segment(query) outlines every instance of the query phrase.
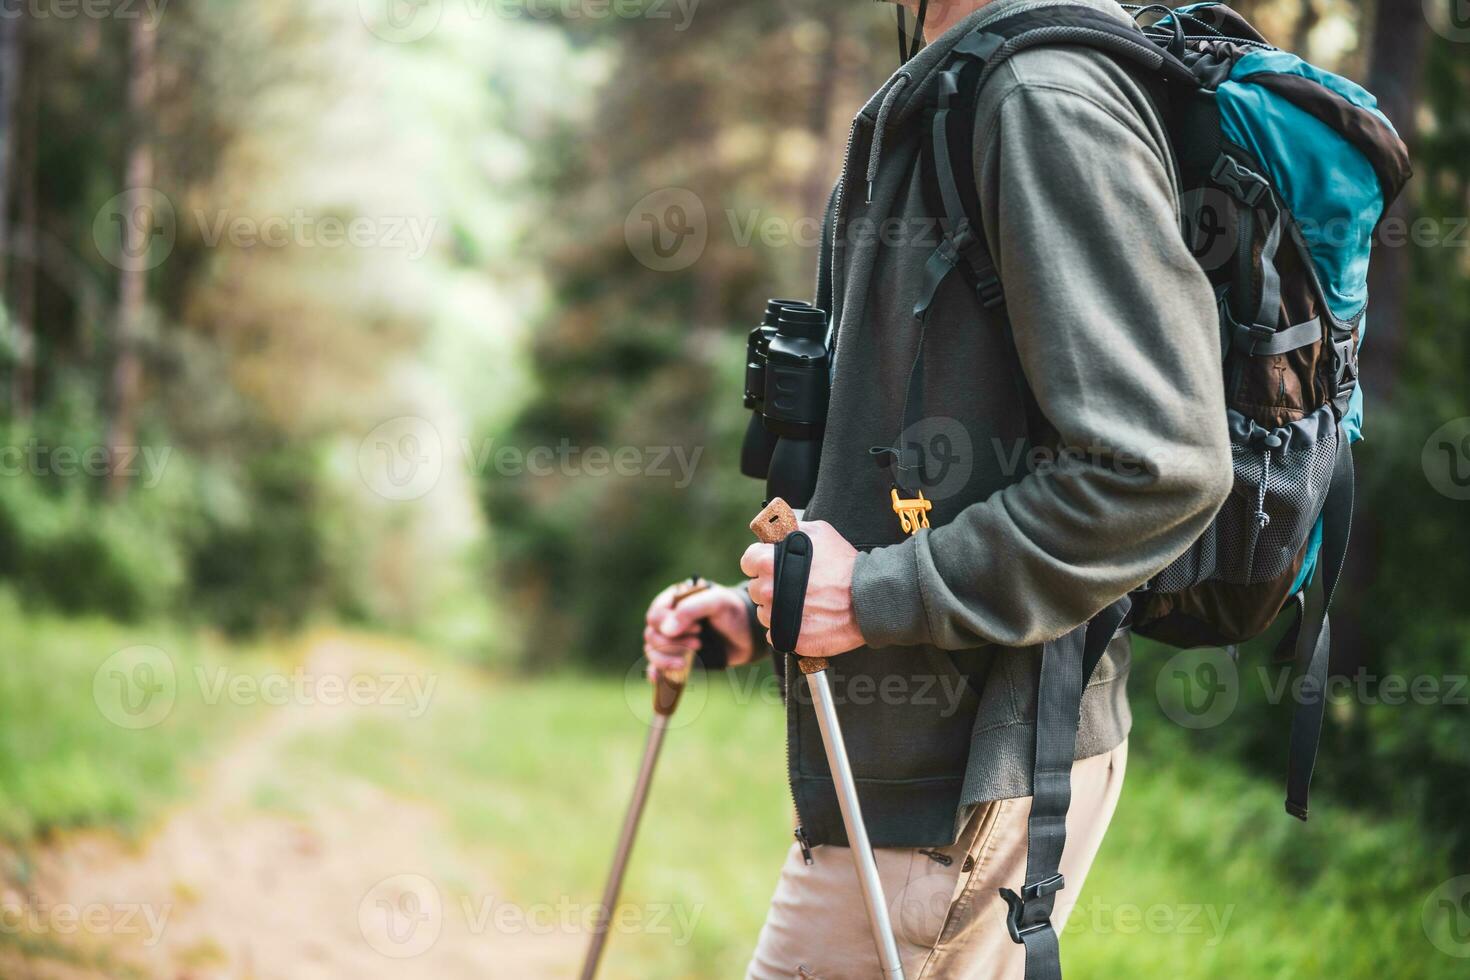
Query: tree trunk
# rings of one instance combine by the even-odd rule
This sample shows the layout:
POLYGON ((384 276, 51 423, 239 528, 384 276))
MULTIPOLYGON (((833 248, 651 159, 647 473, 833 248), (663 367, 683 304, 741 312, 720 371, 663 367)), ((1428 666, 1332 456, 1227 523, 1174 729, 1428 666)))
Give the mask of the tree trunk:
POLYGON ((130 25, 130 58, 127 99, 131 142, 127 153, 122 230, 122 257, 115 334, 115 356, 111 385, 112 400, 108 444, 112 465, 109 470, 108 491, 115 498, 126 490, 127 476, 115 465, 125 451, 134 446, 136 437, 136 416, 142 370, 138 342, 147 300, 147 268, 144 260, 151 236, 154 168, 151 112, 156 86, 156 30, 147 17, 137 17, 130 25))
POLYGON ((15 176, 16 220, 13 255, 16 260, 10 269, 11 313, 16 346, 16 361, 12 392, 13 409, 17 418, 28 419, 33 412, 35 400, 37 350, 36 297, 39 258, 38 251, 39 211, 37 162, 39 135, 40 88, 35 71, 31 71, 23 81, 17 131, 15 176))
POLYGON ((19 87, 22 78, 23 34, 23 21, 16 10, 9 15, 0 17, 0 296, 3 296, 12 256, 11 226, 9 221, 13 163, 15 159, 16 128, 15 123, 19 87))
POLYGON ((1312 31, 1320 21, 1321 17, 1314 0, 1299 0, 1299 15, 1293 30, 1293 36, 1291 50, 1304 57, 1309 57, 1310 37, 1312 31))
MULTIPOLYGON (((1416 112, 1422 100, 1428 33, 1428 26, 1420 0, 1379 0, 1373 25, 1368 66, 1368 87, 1377 97, 1380 106, 1413 152, 1417 148, 1416 112)), ((1411 249, 1401 234, 1394 246, 1376 248, 1369 274, 1370 305, 1367 342, 1372 355, 1363 359, 1360 382, 1377 411, 1391 400, 1403 347, 1405 307, 1412 270, 1411 249)), ((1411 190, 1400 197, 1390 212, 1391 220, 1409 222, 1413 212, 1411 190)))
MULTIPOLYGON (((1429 27, 1419 0, 1379 0, 1374 17, 1367 66, 1368 87, 1413 153, 1417 142, 1416 114, 1422 98, 1429 27)), ((1375 247, 1369 273, 1369 306, 1359 380, 1369 412, 1380 415, 1391 405, 1404 345, 1405 311, 1413 273, 1412 252, 1406 235, 1400 234, 1393 245, 1375 247)), ((1352 536, 1352 552, 1345 568, 1342 602, 1335 605, 1334 669, 1350 674, 1367 665, 1371 658, 1369 625, 1363 615, 1380 560, 1383 520, 1371 505, 1359 507, 1352 536)), ((1394 222, 1413 221, 1413 183, 1388 212, 1394 222)))

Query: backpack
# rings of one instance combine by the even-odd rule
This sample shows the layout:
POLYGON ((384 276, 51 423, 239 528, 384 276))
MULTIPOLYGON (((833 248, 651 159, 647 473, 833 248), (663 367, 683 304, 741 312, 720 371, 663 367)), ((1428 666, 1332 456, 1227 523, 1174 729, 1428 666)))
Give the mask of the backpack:
POLYGON ((1005 306, 1004 288, 985 241, 974 180, 972 142, 976 94, 1009 56, 1038 45, 1086 46, 1106 53, 1146 82, 1164 117, 1179 170, 1185 233, 1216 294, 1235 488, 1202 537, 1152 580, 1072 633, 1043 647, 1027 871, 1022 890, 1003 889, 1012 938, 1026 947, 1027 980, 1061 977, 1050 913, 1063 879, 1058 871, 1082 690, 1115 631, 1127 624, 1136 632, 1177 647, 1234 646, 1264 633, 1287 608, 1297 613, 1277 652, 1294 655, 1300 693, 1290 728, 1286 810, 1304 821, 1324 710, 1330 636, 1328 611, 1345 556, 1355 489, 1350 445, 1361 437, 1363 407, 1356 362, 1364 334, 1369 254, 1376 227, 1412 173, 1407 149, 1368 91, 1271 45, 1239 13, 1213 1, 1179 8, 1124 6, 1135 18, 1153 11, 1163 16, 1146 29, 1084 6, 1031 8, 978 27, 954 48, 940 68, 923 168, 942 205, 944 239, 930 258, 915 315, 921 325, 939 285, 958 270, 988 310, 1005 306))

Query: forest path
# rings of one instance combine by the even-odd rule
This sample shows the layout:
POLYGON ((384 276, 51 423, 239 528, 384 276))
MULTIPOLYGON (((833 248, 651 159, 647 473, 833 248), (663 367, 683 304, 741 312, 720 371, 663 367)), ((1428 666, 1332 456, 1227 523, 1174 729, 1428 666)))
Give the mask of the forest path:
MULTIPOLYGON (((209 765, 199 791, 135 844, 102 830, 69 834, 33 855, 34 869, 28 888, 31 908, 47 909, 47 930, 0 953, 0 976, 58 980, 105 977, 175 980, 315 980, 319 978, 540 978, 572 975, 580 954, 579 943, 522 928, 497 928, 496 910, 506 906, 476 859, 463 852, 433 806, 390 795, 365 781, 312 766, 292 754, 301 737, 338 734, 372 712, 397 712, 403 725, 419 720, 403 706, 331 704, 324 698, 294 698, 227 746, 209 765), (77 917, 70 929, 61 927, 68 907, 77 917)), ((311 645, 303 669, 311 678, 382 679, 427 673, 423 664, 380 645, 330 635, 311 645)), ((432 697, 416 709, 434 711, 432 697)))

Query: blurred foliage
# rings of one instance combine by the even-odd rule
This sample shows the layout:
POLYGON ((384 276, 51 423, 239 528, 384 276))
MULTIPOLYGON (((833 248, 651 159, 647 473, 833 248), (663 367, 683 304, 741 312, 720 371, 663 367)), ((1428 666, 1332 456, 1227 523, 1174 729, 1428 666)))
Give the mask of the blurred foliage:
POLYGON ((7 455, 0 480, 0 573, 30 605, 129 619, 173 615, 239 632, 295 628, 319 611, 434 634, 483 651, 489 644, 472 561, 482 556, 481 526, 463 468, 450 465, 430 499, 404 502, 381 498, 355 456, 373 426, 403 414, 433 418, 450 451, 474 421, 504 410, 516 390, 517 308, 536 285, 513 255, 524 206, 505 186, 523 180, 520 144, 559 116, 557 107, 518 98, 526 87, 516 59, 556 58, 568 45, 549 33, 478 22, 439 36, 434 49, 384 42, 370 31, 357 7, 324 1, 255 5, 205 0, 158 12, 65 18, 11 11, 0 25, 21 54, 16 84, 6 83, 11 125, 0 133, 0 157, 11 164, 0 205, 0 284, 6 315, 0 323, 0 422, 6 451, 40 446, 39 464, 7 455), (156 235, 133 339, 122 340, 127 309, 113 219, 139 146, 150 160, 156 235), (137 351, 136 442, 160 462, 111 488, 105 472, 52 465, 55 452, 84 456, 107 448, 124 406, 115 373, 125 350, 137 351), (130 113, 127 93, 142 63, 129 53, 141 18, 157 25, 153 96, 145 114, 130 113), (335 247, 309 223, 358 220, 384 238, 371 246, 335 247), (307 230, 274 245, 248 235, 300 219, 307 230), (517 32, 536 35, 512 56, 517 32))
MULTIPOLYGON (((226 663, 226 649, 179 629, 151 629, 147 635, 158 656, 166 656, 178 678, 176 702, 147 738, 129 738, 94 702, 94 685, 107 683, 103 671, 113 657, 139 643, 136 630, 96 616, 27 616, 15 595, 0 591, 0 644, 9 658, 0 675, 0 745, 0 841, 15 843, 71 827, 110 824, 131 827, 187 784, 188 766, 198 761, 205 748, 254 712, 227 699, 207 700, 200 686, 187 681, 195 670, 218 670, 226 663)), ((233 670, 263 669, 261 653, 232 648, 233 670)))
POLYGON ((647 451, 671 446, 698 462, 694 482, 679 486, 678 470, 596 481, 563 476, 510 478, 491 472, 483 482, 486 511, 496 532, 495 581, 522 615, 522 654, 533 668, 579 660, 621 669, 642 655, 638 639, 645 599, 670 580, 697 573, 729 581, 749 540, 747 522, 760 503, 763 488, 738 474, 738 448, 747 417, 739 405, 745 332, 759 319, 767 296, 810 294, 817 228, 855 107, 888 75, 892 53, 891 10, 833 0, 792 5, 742 0, 703 8, 684 32, 663 21, 566 22, 565 29, 580 42, 608 48, 616 62, 586 123, 540 147, 545 218, 528 234, 550 277, 548 301, 531 333, 530 358, 536 390, 519 415, 493 434, 518 447, 572 445, 647 451), (642 265, 625 239, 625 223, 645 196, 668 188, 692 194, 704 211, 709 243, 691 267, 671 274, 642 265), (771 238, 749 232, 774 218, 793 235, 771 238))

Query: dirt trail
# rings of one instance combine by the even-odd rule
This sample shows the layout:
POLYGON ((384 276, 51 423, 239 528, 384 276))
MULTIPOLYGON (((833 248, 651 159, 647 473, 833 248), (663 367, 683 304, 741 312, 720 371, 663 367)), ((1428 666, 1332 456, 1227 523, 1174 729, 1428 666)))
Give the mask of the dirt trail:
MULTIPOLYGON (((349 725, 366 711, 395 710, 306 703, 270 709, 268 718, 215 758, 199 791, 139 844, 127 845, 103 831, 75 835, 37 855, 28 897, 53 907, 68 905, 106 921, 104 929, 75 928, 64 938, 54 929, 39 951, 18 962, 0 953, 0 975, 55 980, 102 977, 142 977, 169 980, 315 980, 319 978, 534 978, 570 976, 580 951, 562 937, 496 930, 483 909, 503 897, 469 857, 458 853, 438 814, 426 805, 398 799, 369 784, 343 777, 308 785, 303 798, 292 799, 289 817, 260 804, 261 789, 289 763, 290 744, 300 735, 349 725), (55 938, 66 955, 46 955, 55 938)), ((314 677, 374 675, 384 671, 384 654, 335 637, 313 645, 305 669, 314 677)))

